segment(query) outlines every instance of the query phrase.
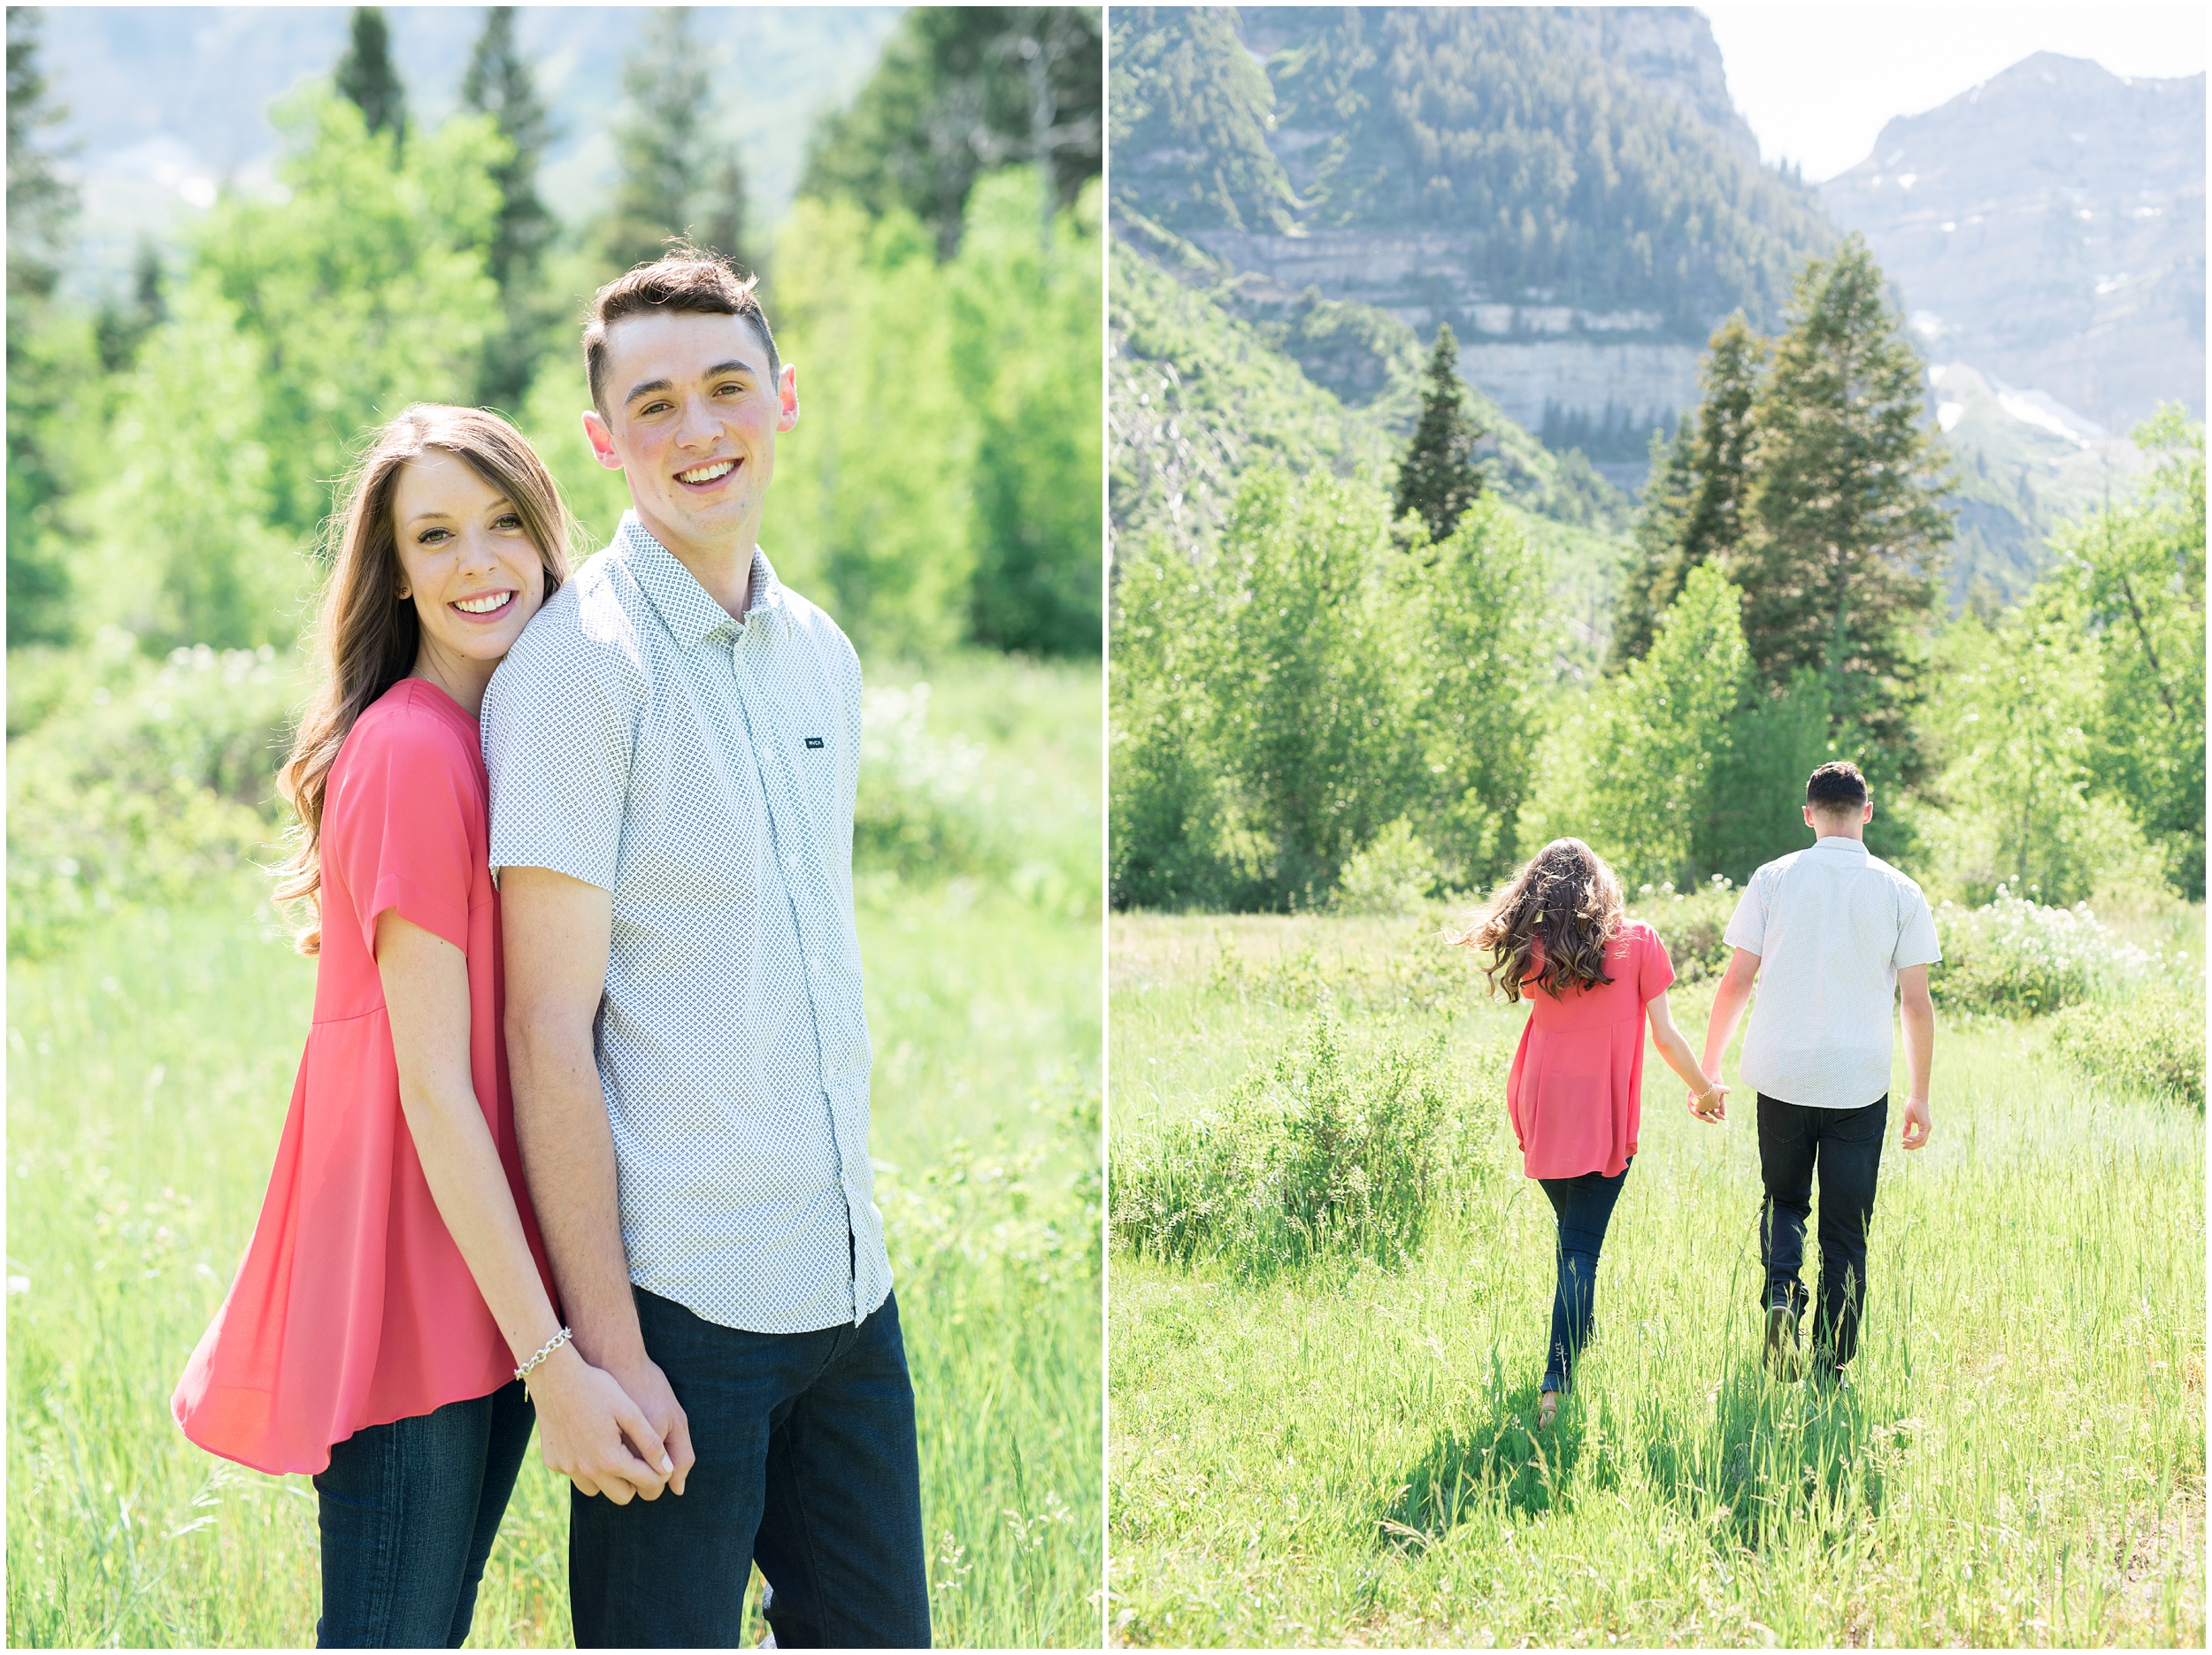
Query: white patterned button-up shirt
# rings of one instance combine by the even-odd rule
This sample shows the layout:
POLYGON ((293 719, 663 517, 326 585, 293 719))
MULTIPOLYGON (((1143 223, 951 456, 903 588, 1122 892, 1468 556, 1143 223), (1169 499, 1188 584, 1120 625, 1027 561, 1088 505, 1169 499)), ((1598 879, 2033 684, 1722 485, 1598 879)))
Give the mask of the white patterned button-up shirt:
POLYGON ((816 606, 782 587, 757 550, 747 616, 733 619, 629 512, 613 538, 534 618, 490 683, 480 720, 491 788, 491 866, 547 867, 612 893, 611 950, 594 1034, 618 1171, 623 1236, 632 1282, 721 1326, 787 1334, 860 1321, 880 1306, 892 1286, 868 1148, 870 1054, 849 865, 861 722, 859 662, 841 629, 816 606))

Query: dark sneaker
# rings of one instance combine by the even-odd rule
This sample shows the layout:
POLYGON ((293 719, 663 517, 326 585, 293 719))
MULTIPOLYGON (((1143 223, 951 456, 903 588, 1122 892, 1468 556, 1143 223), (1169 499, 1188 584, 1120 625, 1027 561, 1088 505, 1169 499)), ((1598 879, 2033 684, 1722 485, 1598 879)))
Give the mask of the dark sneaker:
POLYGON ((1789 1304, 1778 1303, 1770 1306, 1765 1318, 1764 1360, 1767 1368, 1779 1383, 1793 1383, 1802 1375, 1802 1366, 1797 1348, 1798 1321, 1789 1304))

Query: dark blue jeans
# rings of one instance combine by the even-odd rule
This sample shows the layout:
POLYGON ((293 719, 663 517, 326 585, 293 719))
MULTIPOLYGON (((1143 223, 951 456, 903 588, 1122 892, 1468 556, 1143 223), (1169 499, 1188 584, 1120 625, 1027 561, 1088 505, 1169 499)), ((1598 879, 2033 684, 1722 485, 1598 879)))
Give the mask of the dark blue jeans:
POLYGON ((429 1414, 363 1429, 332 1448, 329 1467, 312 1480, 319 1498, 323 1610, 316 1628, 319 1647, 461 1647, 470 1629, 479 1583, 531 1436, 535 1414, 517 1381, 488 1397, 450 1403, 429 1414))
POLYGON ((1570 1391, 1575 1362, 1589 1335, 1594 1314, 1595 1276, 1605 1233, 1633 1157, 1619 1174, 1610 1177, 1594 1172, 1570 1178, 1549 1178, 1539 1180, 1558 1218, 1556 1279, 1546 1371, 1540 1387, 1543 1391, 1570 1391))
POLYGON ((750 1568, 757 1562, 766 1583, 763 1609, 778 1647, 928 1647, 931 1634, 913 1398, 894 1296, 864 1322, 785 1336, 726 1329, 658 1296, 634 1288, 645 1347, 685 1409, 696 1458, 683 1493, 623 1505, 572 1492, 569 1572, 577 1646, 734 1647, 750 1568))
POLYGON ((1816 1359, 1839 1368, 1853 1360, 1865 1297, 1866 1236, 1872 1211, 1886 1122, 1887 1095, 1863 1107, 1846 1110, 1798 1106, 1760 1093, 1757 1099, 1759 1143, 1764 1190, 1759 1229, 1765 1279, 1762 1308, 1785 1305, 1801 1319, 1808 1302, 1801 1275, 1816 1171, 1819 1181, 1820 1284, 1813 1340, 1816 1359))

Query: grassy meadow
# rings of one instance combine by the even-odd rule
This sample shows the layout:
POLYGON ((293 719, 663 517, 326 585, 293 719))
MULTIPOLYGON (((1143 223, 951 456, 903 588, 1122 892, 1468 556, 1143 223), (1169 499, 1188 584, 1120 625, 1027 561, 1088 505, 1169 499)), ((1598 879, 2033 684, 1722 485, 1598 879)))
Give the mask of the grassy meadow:
MULTIPOLYGON (((13 1646, 311 1644, 319 1593, 313 1490, 307 1477, 269 1478, 208 1456, 187 1442, 168 1418, 169 1392, 226 1287, 257 1213, 306 1029, 314 968, 290 952, 254 880, 209 882, 193 904, 108 915, 47 958, 9 964, 7 1641, 13 1646)), ((973 656, 929 674, 885 666, 870 685, 933 681, 926 724, 961 755, 960 797, 996 839, 985 872, 861 875, 859 917, 875 1056, 873 1148, 919 1411, 925 1512, 938 1642, 983 1646, 1095 1644, 1100 1569, 1098 670, 973 656)), ((533 1448, 487 1573, 471 1643, 483 1647, 565 1645, 567 1496, 533 1448)))
MULTIPOLYGON (((1417 918, 1114 916, 1110 946, 1113 1251, 1110 1301, 1110 1636, 1125 1645, 2204 1644, 2204 1116, 2195 1109, 2085 1077, 2054 1057, 2040 1022, 1942 1016, 1934 1065, 1932 1142, 1910 1157, 1887 1144, 1870 1240, 1869 1306, 1849 1389, 1827 1395, 1769 1382, 1759 1367, 1756 1104, 1740 1091, 1724 1127, 1691 1120, 1678 1084, 1651 1054, 1640 1149, 1614 1218, 1598 1283, 1596 1333, 1553 1429, 1532 1434, 1554 1272, 1552 1211, 1521 1168, 1503 1110, 1502 1076, 1526 1009, 1485 1001, 1472 962, 1436 942, 1441 910, 1417 918), (1132 1246, 1122 1203, 1140 1177, 1173 1187, 1161 1147, 1203 1175, 1177 1129, 1234 1118, 1234 1097, 1287 1049, 1298 1084, 1321 1085, 1319 1060, 1301 1069, 1323 1018, 1350 1075, 1386 1046, 1421 1053, 1449 1108, 1425 1230, 1410 1252, 1265 1268, 1132 1246)), ((2128 920, 2122 934, 2201 975, 2203 910, 2170 908, 2128 920)), ((1713 982, 1675 990, 1675 1021, 1700 1044, 1713 982)))

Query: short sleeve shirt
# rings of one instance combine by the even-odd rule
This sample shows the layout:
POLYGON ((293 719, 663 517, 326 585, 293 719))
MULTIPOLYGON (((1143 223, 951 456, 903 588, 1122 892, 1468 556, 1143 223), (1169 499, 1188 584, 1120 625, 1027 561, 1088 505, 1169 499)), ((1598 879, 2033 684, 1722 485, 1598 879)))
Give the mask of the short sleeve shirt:
POLYGON ((756 551, 748 614, 733 618, 630 513, 611 541, 544 606, 494 676, 483 709, 484 749, 491 785, 490 865, 549 868, 610 892, 613 927, 595 1042, 618 1167, 624 1244, 633 1283, 727 1328, 786 1334, 864 1320, 891 1291, 868 1150, 870 1052, 849 866, 860 730, 860 669, 851 645, 826 614, 782 586, 756 551))
POLYGON ((1671 986, 1676 976, 1663 941, 1647 923, 1627 920, 1606 947, 1605 971, 1611 981, 1552 996, 1531 977, 1523 984, 1532 1009, 1508 1075, 1508 1113, 1530 1178, 1571 1177, 1594 1172, 1609 1177, 1620 1175, 1639 1146, 1646 1006, 1671 986))
POLYGON ((486 785, 474 718, 432 684, 409 678, 361 713, 329 771, 320 836, 322 935, 311 1028, 258 1222, 234 1282, 176 1388, 172 1411, 188 1438, 211 1451, 269 1473, 323 1472, 333 1444, 362 1429, 491 1393, 511 1381, 514 1357, 437 1208, 403 1115, 392 1032, 375 954, 379 917, 390 910, 460 950, 466 966, 470 1077, 542 1281, 552 1290, 514 1131, 503 1038, 497 897, 486 861, 486 785))
POLYGON ((1757 991, 1742 1054, 1743 1080, 1769 1097, 1807 1107, 1849 1109, 1870 1105, 1889 1092, 1893 1044, 1893 1007, 1898 970, 1941 960, 1930 907, 1916 883, 1847 836, 1832 836, 1755 870, 1724 935, 1726 944, 1760 956, 1757 991))

